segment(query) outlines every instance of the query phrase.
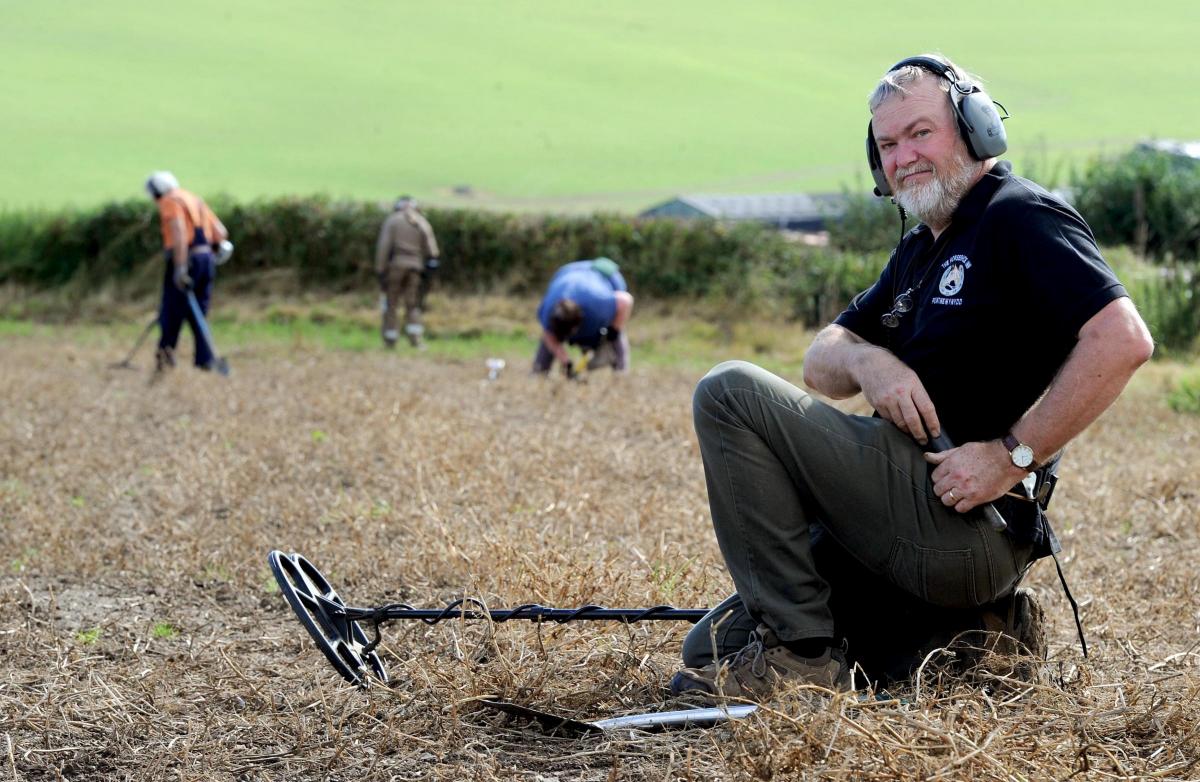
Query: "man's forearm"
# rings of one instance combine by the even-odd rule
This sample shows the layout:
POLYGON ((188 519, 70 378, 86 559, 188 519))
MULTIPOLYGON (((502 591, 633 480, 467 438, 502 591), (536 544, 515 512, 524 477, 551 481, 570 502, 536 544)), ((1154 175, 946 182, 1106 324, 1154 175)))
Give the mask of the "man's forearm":
POLYGON ((425 236, 425 243, 426 257, 440 257, 440 249, 431 228, 424 232, 425 236))
POLYGON ((542 340, 547 348, 561 364, 565 365, 570 362, 570 356, 564 344, 553 335, 549 330, 543 331, 542 340))
POLYGON ((1114 402, 1137 369, 1150 357, 1153 347, 1149 334, 1127 298, 1112 303, 1096 318, 1104 318, 1092 328, 1085 327, 1079 340, 1045 393, 1013 428, 1013 434, 1020 441, 1032 447, 1037 461, 1044 462, 1080 433, 1114 402))
POLYGON ((188 239, 184 222, 181 218, 174 218, 170 224, 170 233, 173 262, 176 267, 182 267, 186 269, 188 265, 188 239))
POLYGON ((864 351, 878 349, 847 330, 834 324, 822 330, 813 341, 804 357, 803 366, 803 379, 806 385, 824 395, 834 399, 846 399, 862 391, 860 382, 856 378, 855 370, 864 357, 864 351))
POLYGON ((385 227, 381 232, 377 240, 375 255, 375 270, 377 275, 382 274, 386 269, 391 253, 391 244, 390 237, 385 227))

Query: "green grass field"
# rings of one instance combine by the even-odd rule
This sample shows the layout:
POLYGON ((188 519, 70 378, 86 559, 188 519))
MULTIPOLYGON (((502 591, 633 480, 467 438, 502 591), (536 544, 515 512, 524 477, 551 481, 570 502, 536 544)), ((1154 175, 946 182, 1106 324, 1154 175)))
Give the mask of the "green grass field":
POLYGON ((154 4, 129 0, 90 4, 49 0, 35 4, 6 4, 0 14, 0 49, 4 54, 0 140, 7 174, 0 179, 0 209, 89 204, 134 195, 147 171, 168 166, 193 190, 245 197, 310 192, 383 199, 408 190, 436 204, 575 211, 600 207, 633 211, 679 191, 813 191, 866 186, 861 154, 866 95, 881 70, 905 55, 939 49, 986 77, 992 94, 1011 109, 1012 156, 1020 169, 1063 174, 1062 162, 1122 150, 1139 138, 1200 136, 1200 102, 1179 97, 1200 71, 1200 7, 1192 0, 1062 2, 912 7, 880 2, 825 4, 701 0, 643 3, 621 0, 598 4, 541 0, 449 3, 357 2, 154 4), (455 195, 455 186, 471 187, 473 195, 455 195))
MULTIPOLYGON (((690 371, 698 377, 719 362, 735 357, 749 358, 772 371, 793 377, 799 374, 810 337, 799 323, 782 324, 769 317, 725 318, 699 305, 684 315, 669 305, 649 303, 638 309, 638 329, 631 335, 636 365, 690 371)), ((315 300, 297 296, 285 302, 237 294, 222 297, 221 306, 212 313, 211 323, 219 351, 239 363, 250 346, 301 350, 330 350, 354 353, 381 351, 378 316, 374 296, 352 294, 315 300)), ((520 375, 528 370, 540 333, 532 317, 538 303, 537 299, 499 296, 448 296, 433 294, 426 314, 428 359, 460 361, 481 366, 487 357, 501 357, 520 375)), ((63 318, 64 301, 45 295, 55 315, 40 323, 21 312, 8 312, 0 299, 0 337, 67 339, 110 356, 113 363, 124 358, 155 311, 154 301, 144 297, 112 304, 96 300, 72 309, 72 317, 63 318)), ((145 366, 152 363, 152 341, 143 344, 138 360, 145 366)), ((186 332, 180 350, 190 358, 192 347, 190 332, 186 332)), ((402 346, 396 353, 403 355, 412 353, 402 346)))

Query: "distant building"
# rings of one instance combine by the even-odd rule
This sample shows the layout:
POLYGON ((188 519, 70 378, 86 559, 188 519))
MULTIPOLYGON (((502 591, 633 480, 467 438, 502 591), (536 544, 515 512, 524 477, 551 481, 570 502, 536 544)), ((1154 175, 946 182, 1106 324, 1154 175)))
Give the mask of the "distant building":
POLYGON ((1155 140, 1142 142, 1137 145, 1138 149, 1163 153, 1174 156, 1200 162, 1200 141, 1155 140))
POLYGON ((817 194, 708 195, 696 194, 680 196, 641 212, 640 217, 691 219, 707 219, 734 221, 753 221, 792 231, 821 231, 827 229, 827 222, 838 218, 845 212, 847 197, 840 194, 817 194))

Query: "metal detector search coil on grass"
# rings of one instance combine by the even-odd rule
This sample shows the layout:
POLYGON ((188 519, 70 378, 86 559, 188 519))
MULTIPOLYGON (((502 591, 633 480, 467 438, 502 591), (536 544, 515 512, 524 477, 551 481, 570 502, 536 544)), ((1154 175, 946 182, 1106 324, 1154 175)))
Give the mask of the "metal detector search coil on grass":
POLYGON ((320 649, 337 672, 350 683, 366 687, 366 674, 371 673, 384 684, 389 679, 376 651, 381 639, 380 628, 383 623, 395 620, 419 620, 430 625, 449 619, 488 619, 497 623, 513 620, 564 623, 572 621, 593 620, 632 622, 656 620, 698 622, 709 609, 684 609, 663 605, 646 608, 608 608, 591 604, 577 608, 553 608, 531 603, 508 609, 488 609, 480 602, 470 599, 455 600, 441 609, 423 609, 400 603, 371 608, 348 606, 316 567, 300 554, 286 554, 276 550, 269 553, 268 560, 282 593, 320 649), (369 641, 360 623, 370 623, 373 636, 369 641))
MULTIPOLYGON (((609 608, 593 605, 570 609, 528 604, 511 609, 488 609, 477 600, 459 599, 440 609, 422 609, 400 603, 371 608, 347 606, 314 564, 298 554, 286 554, 275 549, 267 558, 283 595, 333 668, 348 682, 365 688, 369 673, 386 685, 388 677, 376 651, 381 640, 380 627, 386 621, 413 619, 432 625, 447 619, 489 619, 495 623, 519 619, 560 623, 585 620, 601 620, 630 622, 660 620, 698 622, 709 609, 682 609, 664 605, 647 608, 609 608), (372 636, 369 640, 360 622, 371 625, 372 636)), ((479 705, 535 721, 547 732, 578 736, 627 729, 657 730, 667 728, 706 727, 748 716, 759 708, 753 704, 648 712, 587 722, 496 699, 482 698, 479 705)))

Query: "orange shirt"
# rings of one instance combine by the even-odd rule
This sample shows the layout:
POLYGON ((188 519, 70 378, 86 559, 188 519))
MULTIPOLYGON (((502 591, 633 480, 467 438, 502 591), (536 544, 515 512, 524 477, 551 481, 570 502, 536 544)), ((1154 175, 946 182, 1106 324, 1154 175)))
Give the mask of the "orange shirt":
POLYGON ((216 234, 215 230, 216 216, 201 198, 181 188, 177 188, 159 198, 157 202, 161 220, 161 225, 164 247, 169 248, 173 245, 170 230, 170 222, 177 217, 182 217, 185 227, 185 236, 190 246, 196 226, 200 226, 207 241, 211 243, 216 234))

